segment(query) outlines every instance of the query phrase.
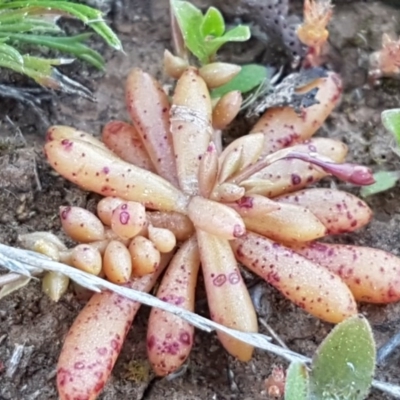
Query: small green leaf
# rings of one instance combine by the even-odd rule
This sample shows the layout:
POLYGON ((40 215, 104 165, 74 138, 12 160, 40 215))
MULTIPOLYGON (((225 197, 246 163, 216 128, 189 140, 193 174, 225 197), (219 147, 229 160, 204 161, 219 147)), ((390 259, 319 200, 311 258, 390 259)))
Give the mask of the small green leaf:
POLYGON ((314 357, 310 377, 310 388, 311 400, 333 400, 337 399, 356 400, 361 400, 365 399, 370 389, 374 373, 376 356, 376 349, 371 328, 367 320, 363 316, 359 315, 350 318, 337 325, 325 339, 318 349, 314 357))
POLYGON ((299 362, 292 362, 289 367, 287 371, 285 387, 285 400, 308 400, 309 386, 309 375, 306 367, 303 363, 299 362))
POLYGON ((393 188, 396 184, 400 177, 400 171, 379 171, 373 175, 376 182, 371 185, 365 186, 361 188, 360 193, 361 197, 367 197, 393 188))
POLYGON ((214 89, 211 93, 212 98, 216 98, 221 97, 227 93, 234 90, 238 90, 242 93, 246 93, 249 92, 258 86, 264 81, 270 79, 270 69, 266 67, 256 64, 249 64, 243 66, 240 72, 234 78, 224 85, 214 89))
POLYGON ((243 42, 249 40, 251 36, 251 32, 249 27, 244 25, 239 25, 226 32, 223 36, 212 39, 210 42, 217 43, 221 43, 221 45, 227 42, 243 42))
POLYGON ((202 44, 203 44, 203 38, 200 31, 200 27, 203 21, 203 15, 201 11, 193 5, 185 1, 175 0, 171 0, 170 4, 179 26, 187 48, 201 61, 207 60, 207 55, 202 44))
POLYGON ((224 34, 225 30, 225 24, 224 19, 222 15, 219 10, 214 7, 210 7, 207 11, 203 18, 203 20, 200 29, 201 33, 204 38, 208 36, 220 37, 224 34))
POLYGON ((221 46, 229 42, 241 42, 249 40, 251 36, 251 32, 249 26, 239 25, 227 32, 222 36, 209 39, 206 38, 204 45, 208 56, 211 57, 218 51, 221 46))
POLYGON ((389 109, 391 110, 386 110, 382 112, 381 117, 382 122, 385 128, 391 132, 394 136, 396 140, 398 145, 400 145, 400 109, 389 109))

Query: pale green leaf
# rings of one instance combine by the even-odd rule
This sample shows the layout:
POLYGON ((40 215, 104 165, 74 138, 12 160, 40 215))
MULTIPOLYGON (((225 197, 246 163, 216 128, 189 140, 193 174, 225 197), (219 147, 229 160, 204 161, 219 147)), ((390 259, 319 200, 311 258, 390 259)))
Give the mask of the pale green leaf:
POLYGON ((382 122, 385 128, 391 132, 395 138, 398 145, 400 145, 400 109, 389 109, 391 110, 386 110, 382 112, 381 116, 382 122))
POLYGON ((257 64, 250 64, 242 66, 242 67, 240 72, 232 79, 227 83, 215 89, 210 93, 213 98, 223 97, 222 96, 234 90, 238 90, 242 93, 247 93, 254 89, 266 80, 269 80, 271 76, 271 69, 257 64))
POLYGON ((373 174, 375 181, 372 185, 365 186, 361 188, 360 193, 361 197, 367 197, 393 188, 396 184, 400 177, 400 171, 380 171, 373 174))
POLYGON ((369 392, 371 386, 374 373, 376 356, 376 349, 371 328, 367 320, 363 316, 359 315, 350 318, 337 325, 325 339, 316 352, 313 361, 310 376, 310 390, 311 400, 364 400, 369 392))
POLYGON ((300 362, 292 362, 289 367, 287 371, 285 387, 285 400, 308 400, 309 388, 309 376, 308 371, 306 365, 300 362))

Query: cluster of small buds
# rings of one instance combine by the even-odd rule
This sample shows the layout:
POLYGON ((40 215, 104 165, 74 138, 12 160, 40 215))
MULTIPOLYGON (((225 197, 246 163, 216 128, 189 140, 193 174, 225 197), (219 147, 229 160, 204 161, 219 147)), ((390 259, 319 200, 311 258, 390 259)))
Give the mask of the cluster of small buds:
POLYGON ((176 244, 175 234, 170 230, 153 226, 149 223, 144 206, 138 202, 128 201, 113 197, 105 197, 97 205, 98 218, 88 210, 78 207, 61 207, 60 212, 62 226, 64 230, 73 240, 82 243, 71 250, 69 255, 63 257, 62 261, 87 272, 97 275, 103 273, 108 280, 114 283, 121 284, 128 282, 131 276, 139 277, 153 272, 157 267, 160 261, 160 253, 167 253, 173 250, 176 244))
MULTIPOLYGON (((97 204, 97 211, 98 217, 84 208, 65 206, 60 207, 60 217, 63 230, 70 238, 79 243, 73 248, 69 249, 52 234, 45 232, 38 232, 20 236, 20 242, 25 248, 45 254, 54 260, 59 261, 91 274, 104 277, 111 282, 118 284, 123 284, 127 282, 133 277, 139 277, 152 273, 159 265, 162 253, 169 253, 175 248, 176 242, 175 234, 169 229, 153 226, 149 220, 144 206, 137 202, 127 201, 114 197, 105 197, 97 204)), ((67 289, 69 282, 67 278, 58 273, 50 272, 43 279, 43 289, 52 299, 57 301, 67 289)))

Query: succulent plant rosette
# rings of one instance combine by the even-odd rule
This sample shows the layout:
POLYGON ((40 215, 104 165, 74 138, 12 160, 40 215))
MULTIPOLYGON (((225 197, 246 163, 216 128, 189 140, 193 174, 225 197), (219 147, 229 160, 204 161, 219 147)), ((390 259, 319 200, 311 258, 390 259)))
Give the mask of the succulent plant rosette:
MULTIPOLYGON (((366 167, 344 162, 347 151, 346 145, 337 140, 312 137, 340 100, 341 82, 337 74, 329 72, 312 82, 311 86, 317 89, 316 104, 296 111, 289 107, 269 108, 249 132, 223 148, 221 131, 238 115, 242 100, 240 92, 231 92, 212 102, 209 89, 215 84, 212 72, 185 66, 180 73, 171 100, 155 79, 140 69, 131 70, 126 85, 126 104, 132 123, 112 120, 104 127, 101 140, 71 127, 55 126, 48 130, 45 154, 50 164, 58 173, 81 188, 104 196, 97 205, 97 216, 86 209, 70 206, 61 208, 60 217, 64 231, 79 244, 69 251, 58 244, 58 260, 139 291, 151 291, 158 282, 156 296, 162 300, 193 312, 195 304, 195 292, 199 270, 203 277, 211 320, 243 332, 258 332, 257 315, 240 271, 243 266, 264 279, 294 303, 314 316, 328 322, 337 323, 357 313, 357 302, 388 303, 400 300, 400 260, 387 252, 372 248, 319 242, 323 237, 355 231, 368 223, 372 214, 366 203, 353 195, 339 190, 314 187, 316 182, 329 175, 357 185, 372 184, 372 175, 366 167)), ((111 292, 95 293, 80 313, 66 337, 58 364, 57 380, 60 399, 95 399, 107 381, 140 304, 111 292)), ((179 317, 158 309, 152 309, 148 323, 147 342, 148 357, 156 375, 165 376, 177 370, 190 355, 195 329, 179 317)), ((225 350, 241 361, 251 360, 253 347, 218 331, 218 337, 225 350)))

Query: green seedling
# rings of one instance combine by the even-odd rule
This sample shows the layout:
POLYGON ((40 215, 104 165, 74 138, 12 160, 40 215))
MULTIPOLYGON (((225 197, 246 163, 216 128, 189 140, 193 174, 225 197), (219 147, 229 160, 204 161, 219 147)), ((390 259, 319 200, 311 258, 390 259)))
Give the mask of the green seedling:
MULTIPOLYGON (((367 197, 390 189, 394 187, 397 183, 400 178, 400 171, 379 171, 374 174, 375 183, 369 186, 366 186, 361 189, 360 193, 362 197, 367 197)), ((400 109, 390 109, 382 112, 381 117, 382 123, 385 128, 392 134, 396 142, 397 149, 400 145, 400 109)))
POLYGON ((207 64, 214 60, 216 54, 220 47, 226 43, 231 42, 240 42, 247 41, 251 36, 249 27, 243 25, 239 25, 230 30, 226 30, 225 22, 221 13, 215 7, 210 7, 204 15, 199 9, 187 1, 171 0, 170 4, 178 23, 186 46, 194 56, 196 56, 202 65, 207 64))
POLYGON ((22 0, 20 1, 4 1, 0 3, 0 67, 7 68, 30 77, 43 86, 61 90, 65 84, 63 77, 54 67, 71 62, 74 59, 61 57, 49 58, 24 54, 21 50, 22 46, 26 47, 28 44, 30 50, 46 48, 81 59, 99 69, 103 69, 105 64, 104 60, 100 54, 83 43, 91 36, 91 32, 73 36, 67 36, 57 23, 61 16, 80 20, 105 40, 106 43, 117 50, 122 50, 121 42, 106 23, 100 11, 88 6, 71 2, 67 0, 22 0))
POLYGON ((371 386, 375 367, 376 349, 371 329, 367 320, 360 315, 348 319, 335 327, 318 348, 315 354, 309 372, 305 365, 298 362, 292 363, 288 370, 285 387, 285 400, 337 400, 341 399, 352 400, 362 400, 366 398, 371 386))
MULTIPOLYGON (((249 27, 244 25, 239 25, 231 29, 227 29, 223 16, 217 8, 211 7, 204 13, 199 9, 189 2, 178 0, 171 0, 170 5, 172 13, 172 24, 174 32, 174 25, 175 19, 180 33, 173 32, 173 34, 176 50, 179 56, 183 56, 184 50, 180 48, 182 41, 185 48, 196 57, 201 66, 208 64, 215 61, 218 50, 225 44, 231 42, 243 42, 249 40, 251 35, 249 27)), ((261 86, 265 87, 265 82, 269 81, 272 72, 269 68, 259 65, 251 64, 242 66, 241 72, 226 84, 212 91, 212 98, 218 98, 231 91, 238 90, 243 93, 248 93, 254 89, 261 86)))

